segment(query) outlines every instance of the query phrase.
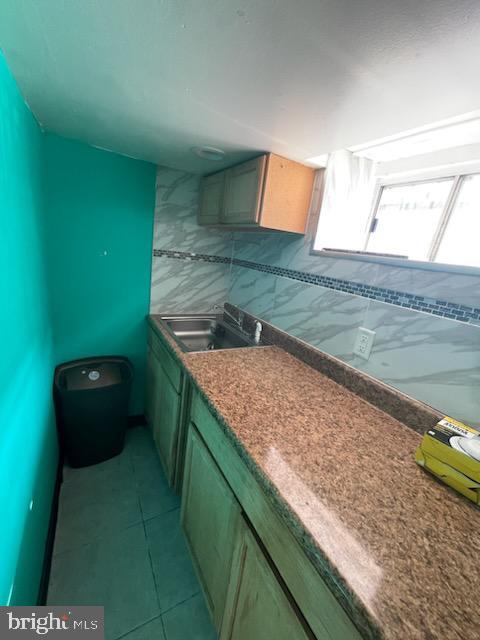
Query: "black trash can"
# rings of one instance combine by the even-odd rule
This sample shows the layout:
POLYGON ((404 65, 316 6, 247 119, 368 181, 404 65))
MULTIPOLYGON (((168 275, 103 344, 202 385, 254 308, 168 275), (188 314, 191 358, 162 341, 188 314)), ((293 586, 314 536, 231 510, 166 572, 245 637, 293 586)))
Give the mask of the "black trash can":
POLYGON ((76 360, 58 365, 55 370, 54 381, 54 393, 57 421, 62 449, 66 456, 68 463, 73 467, 82 467, 98 463, 119 454, 123 449, 128 417, 129 400, 134 367, 127 358, 116 356, 104 356, 76 360))

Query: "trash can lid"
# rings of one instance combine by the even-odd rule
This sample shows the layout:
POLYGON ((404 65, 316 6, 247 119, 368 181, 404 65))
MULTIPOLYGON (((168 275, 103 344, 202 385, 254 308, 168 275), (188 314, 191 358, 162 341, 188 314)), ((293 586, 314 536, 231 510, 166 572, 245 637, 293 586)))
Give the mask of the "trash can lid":
POLYGON ((55 387, 69 391, 84 390, 88 390, 120 384, 131 377, 132 369, 130 362, 126 358, 114 357, 109 358, 95 358, 78 360, 58 366, 55 373, 55 387))

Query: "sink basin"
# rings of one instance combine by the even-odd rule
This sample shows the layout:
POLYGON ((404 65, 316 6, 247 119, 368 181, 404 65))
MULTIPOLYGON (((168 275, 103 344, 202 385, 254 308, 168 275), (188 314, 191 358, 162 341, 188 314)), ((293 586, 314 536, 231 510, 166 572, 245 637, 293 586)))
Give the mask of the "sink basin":
POLYGON ((223 320, 222 316, 205 314, 197 316, 166 316, 162 317, 163 322, 183 351, 193 352, 256 346, 250 338, 223 320))

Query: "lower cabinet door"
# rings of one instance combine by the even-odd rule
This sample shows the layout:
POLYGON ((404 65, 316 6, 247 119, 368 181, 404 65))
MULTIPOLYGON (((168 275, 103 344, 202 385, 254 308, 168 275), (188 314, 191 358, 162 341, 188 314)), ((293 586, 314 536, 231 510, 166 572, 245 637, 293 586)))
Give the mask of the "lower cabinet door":
POLYGON ((164 468, 169 483, 172 485, 174 481, 177 439, 181 405, 181 397, 170 381, 167 375, 161 366, 159 366, 156 377, 157 399, 155 409, 153 432, 154 439, 159 456, 164 468))
POLYGON ((231 576, 220 635, 220 640, 311 640, 315 637, 299 617, 294 606, 285 591, 248 526, 242 521, 242 526, 237 541, 231 576))
POLYGON ((145 416, 148 424, 153 430, 155 419, 157 387, 157 372, 160 365, 150 345, 148 348, 147 360, 146 383, 146 395, 145 416))
POLYGON ((189 425, 183 484, 181 515, 182 523, 194 564, 204 592, 214 625, 219 630, 223 616, 227 588, 229 582, 232 558, 238 527, 241 522, 241 509, 232 492, 193 424, 189 425))

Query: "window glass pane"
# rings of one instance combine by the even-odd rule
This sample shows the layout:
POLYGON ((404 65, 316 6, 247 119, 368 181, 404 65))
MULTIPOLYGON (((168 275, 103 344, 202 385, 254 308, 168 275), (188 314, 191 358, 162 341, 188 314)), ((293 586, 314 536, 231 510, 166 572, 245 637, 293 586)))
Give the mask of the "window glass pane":
POLYGON ((436 262, 461 265, 480 266, 480 174, 475 174, 464 178, 454 207, 435 259, 436 262))
POLYGON ((447 199, 453 183, 453 179, 445 179, 383 188, 376 215, 377 221, 375 231, 370 234, 366 250, 373 252, 402 255, 414 260, 427 260, 430 247, 447 199))

